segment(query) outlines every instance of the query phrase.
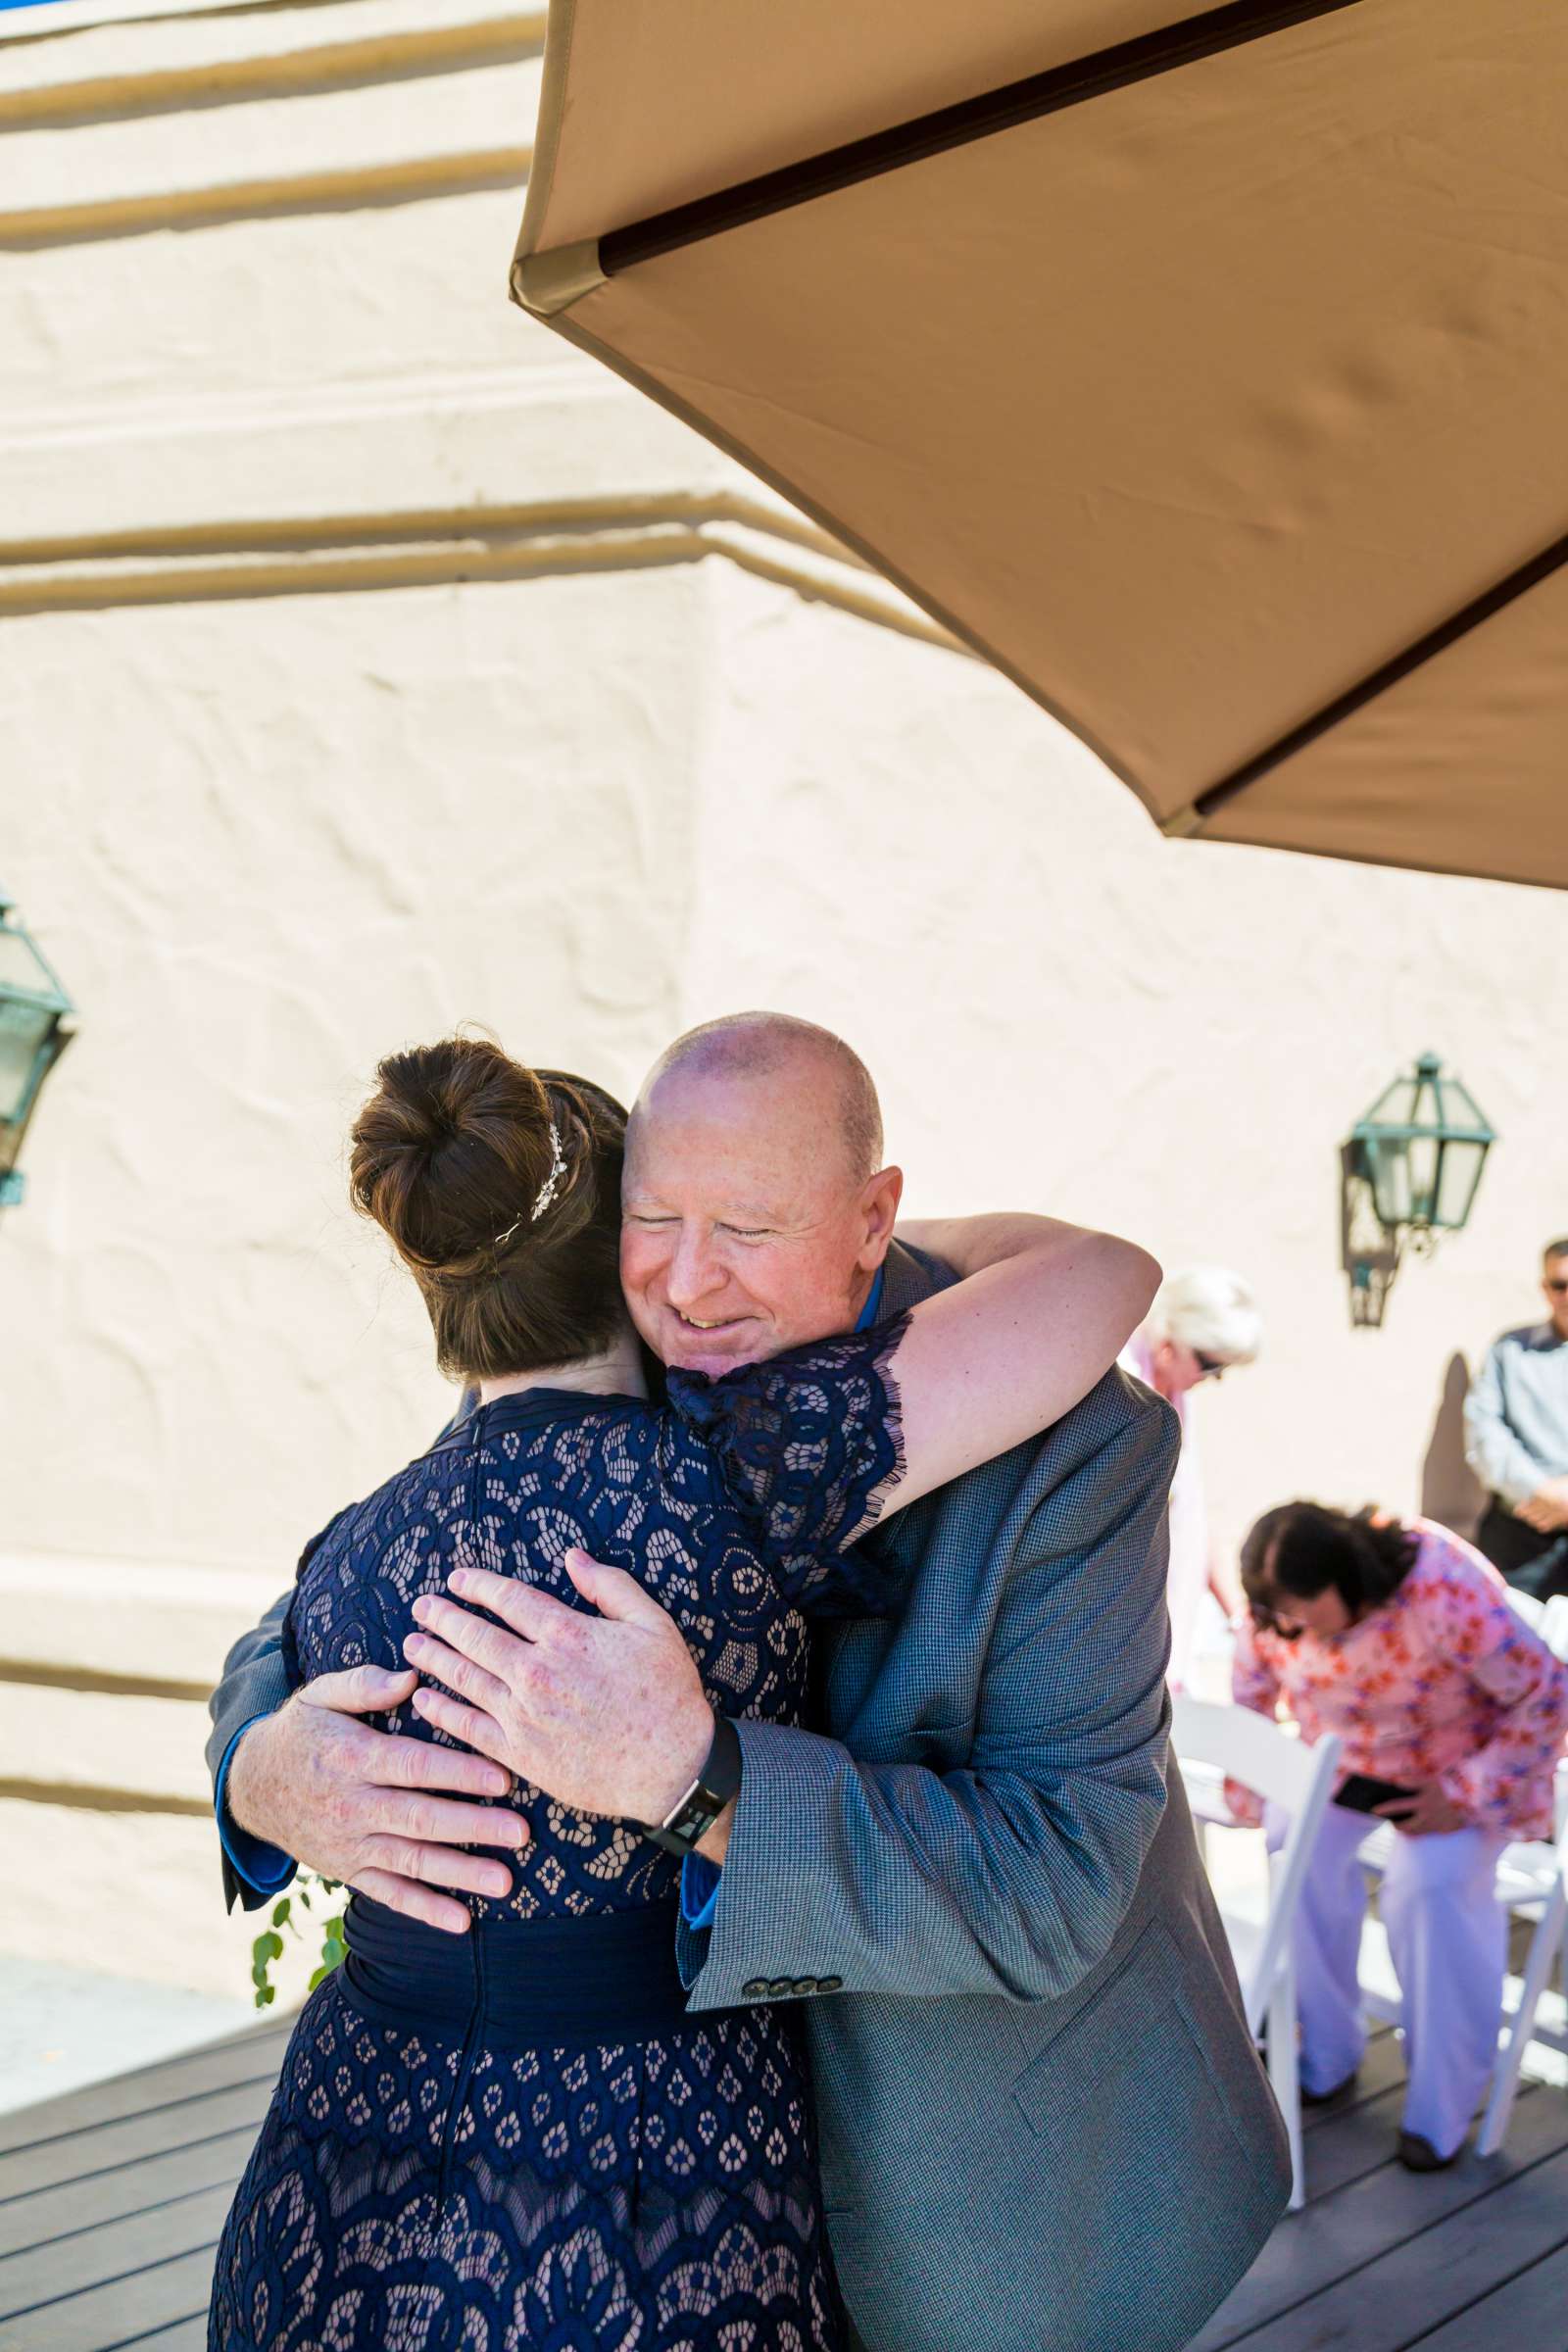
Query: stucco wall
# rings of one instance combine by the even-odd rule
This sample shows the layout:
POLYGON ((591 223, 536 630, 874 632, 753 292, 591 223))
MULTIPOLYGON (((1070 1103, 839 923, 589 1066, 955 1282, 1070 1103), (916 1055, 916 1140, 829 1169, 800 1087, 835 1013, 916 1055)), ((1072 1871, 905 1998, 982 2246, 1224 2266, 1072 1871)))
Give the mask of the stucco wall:
POLYGON ((0 1373, 16 1460, 8 1526, 23 1547, 287 1567, 303 1534, 415 1443, 439 1405, 412 1295, 342 1205, 342 1134, 379 1052, 469 1017, 522 1052, 586 1067, 623 1089, 675 1027, 744 1002, 787 1004, 845 1029, 874 1062, 917 1206, 1040 1202, 1138 1232, 1170 1263, 1212 1254, 1248 1271, 1270 1317, 1265 1362, 1201 1400, 1217 1520, 1228 1535, 1263 1503, 1301 1489, 1413 1504, 1447 1359, 1531 1306, 1532 1245, 1564 1221, 1555 1097, 1539 1086, 1558 959, 1557 902, 1513 890, 1163 842, 1089 758, 977 666, 737 576, 715 562, 697 571, 13 621, 7 633, 11 740, 47 747, 48 792, 22 796, 8 826, 7 874, 81 1001, 81 1036, 54 1085, 29 1152, 31 1200, 4 1231, 13 1327, 28 1336, 0 1373), (1428 1041, 1458 1063, 1502 1134, 1471 1229, 1402 1274, 1382 1332, 1351 1332, 1337 1258, 1336 1145, 1387 1077, 1428 1041))
POLYGON ((421 1445, 446 1407, 413 1291, 343 1204, 343 1134, 379 1053, 466 1018, 623 1090, 680 1025, 743 1004, 778 1004, 840 1027, 872 1060, 916 1209, 1035 1202, 1137 1232, 1170 1264, 1215 1255, 1250 1274, 1270 1319, 1265 1359, 1198 1405, 1220 1540, 1289 1492, 1465 1510, 1449 1448, 1429 1475, 1433 1424, 1455 1357, 1532 1310, 1535 1246, 1568 1219, 1553 1056, 1564 915, 1549 895, 1164 841, 1090 758, 994 675, 918 636, 914 616, 705 447, 509 308, 503 294, 537 81, 537 13, 480 0, 195 8, 77 32, 91 0, 71 0, 44 40, 0 16, 0 108, 11 168, 0 220, 0 872, 80 1002, 80 1030, 28 1141, 29 1200, 0 1223, 6 1657, 55 1676, 0 1763, 0 1842, 31 1895, 0 1928, 17 1949, 76 1952, 83 1884, 115 1914, 122 1967, 216 1987, 232 1983, 243 1923, 214 1932, 212 1827, 200 1819, 201 1681, 325 1515, 421 1445), (1503 1136, 1470 1231, 1401 1276, 1382 1332, 1351 1332, 1338 1261, 1337 1145, 1386 1080, 1428 1044, 1459 1066, 1503 1136), (149 75, 236 65, 254 76, 245 102, 155 103, 149 75), (391 39, 424 45, 347 80, 311 53, 391 39), (92 1685, 115 1670, 180 1688, 138 1698, 145 1738, 92 1685), (155 1796, 161 1814, 93 1815, 72 1776, 155 1796), (254 79, 276 57, 300 58, 293 93, 254 79), (499 24, 488 64, 451 47, 499 24))
POLYGON ((624 1082, 679 1019, 678 950, 691 889, 687 807, 692 739, 702 705, 703 586, 688 572, 652 583, 639 577, 15 620, 6 633, 12 740, 46 746, 47 790, 24 796, 8 826, 7 874, 80 1004, 80 1030, 34 1129, 27 1203, 4 1230, 10 1313, 27 1345, 8 1352, 0 1409, 17 1454, 7 1498, 8 1540, 22 1547, 274 1567, 285 1582, 304 1535, 408 1452, 443 1413, 422 1308, 344 1203, 343 1137, 380 1053, 476 1019, 538 1059, 591 1064, 624 1082), (572 685, 593 647, 592 684, 572 685))

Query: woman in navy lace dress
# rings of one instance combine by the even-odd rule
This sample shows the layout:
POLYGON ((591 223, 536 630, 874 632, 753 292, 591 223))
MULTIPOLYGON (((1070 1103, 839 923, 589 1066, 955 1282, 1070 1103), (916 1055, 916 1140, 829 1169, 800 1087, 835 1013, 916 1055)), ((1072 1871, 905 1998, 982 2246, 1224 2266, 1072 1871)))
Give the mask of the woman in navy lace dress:
MULTIPOLYGON (((616 1281, 622 1113, 598 1089, 522 1069, 483 1042, 462 1040, 390 1058, 354 1131, 353 1196, 389 1233, 425 1295, 444 1370, 479 1382, 480 1406, 428 1452, 331 1522, 303 1555, 284 1641, 296 1680, 362 1664, 400 1667, 414 1600, 466 1562, 531 1582, 581 1607, 564 1558, 576 1545, 638 1576, 679 1621, 717 1713, 795 1722, 804 1707, 809 1612, 875 1612, 897 1601, 852 1540, 873 1519, 1048 1425, 1100 1378, 1147 1306, 1158 1270, 1132 1247, 1039 1221, 1004 1262, 982 1247, 966 1280, 896 1321, 711 1380, 672 1372, 665 1402, 651 1400, 616 1281)), ((445 1936, 355 1892, 348 1909, 349 1961, 306 2002, 219 2249, 209 2340, 220 2352, 834 2352, 844 2339, 820 2213, 808 2079, 786 2007, 687 2017, 674 1958, 678 1862, 633 1823, 576 1814, 523 1786, 511 1798, 528 1826, 505 1895, 467 1897, 471 1932, 445 1936)), ((444 1738, 411 1706, 386 1720, 409 1739, 444 1738)))

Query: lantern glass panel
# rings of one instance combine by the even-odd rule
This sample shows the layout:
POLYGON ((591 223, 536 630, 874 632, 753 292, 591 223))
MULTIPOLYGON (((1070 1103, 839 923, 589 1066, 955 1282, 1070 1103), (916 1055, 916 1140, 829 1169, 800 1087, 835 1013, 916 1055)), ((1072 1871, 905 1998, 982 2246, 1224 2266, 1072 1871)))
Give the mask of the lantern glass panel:
POLYGON ((1471 1129, 1491 1137, 1491 1131, 1485 1116, 1468 1089, 1457 1079, 1446 1077, 1444 1081, 1445 1119, 1450 1128, 1471 1129))
POLYGON ((1413 1073, 1395 1081, 1378 1100, 1368 1117, 1369 1123, 1379 1127, 1403 1127, 1414 1123, 1420 1083, 1413 1073))
POLYGON ((1432 1220, 1435 1225, 1452 1230, 1464 1227, 1481 1177, 1487 1147, 1480 1140, 1449 1140, 1445 1149, 1437 1198, 1432 1220))
POLYGON ((58 1016, 53 1008, 0 996, 0 1125, 10 1125, 23 1114, 31 1092, 37 1059, 57 1024, 58 1016))
POLYGON ((1408 1184, 1411 1219, 1418 1224, 1431 1224, 1437 1198, 1442 1149, 1440 1139, 1430 1134, 1421 1134, 1411 1138, 1407 1148, 1408 1184))
POLYGON ((1409 1170, 1404 1144, 1384 1138, 1370 1141, 1366 1149, 1376 1212, 1381 1222, 1389 1228, 1410 1222, 1411 1213, 1409 1170))
POLYGON ((24 933, 0 925, 0 997, 18 989, 47 998, 52 1004, 59 1005, 60 1000, 54 976, 24 933))

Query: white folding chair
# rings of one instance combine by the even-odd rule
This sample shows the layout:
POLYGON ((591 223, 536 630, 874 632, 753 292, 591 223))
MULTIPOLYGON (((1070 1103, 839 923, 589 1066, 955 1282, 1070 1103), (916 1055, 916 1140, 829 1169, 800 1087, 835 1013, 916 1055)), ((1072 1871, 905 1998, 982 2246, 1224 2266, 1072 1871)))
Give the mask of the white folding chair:
POLYGON ((1543 2025, 1538 2012, 1554 1968, 1564 1955, 1568 1909, 1568 1823, 1563 1820, 1564 1774, 1560 1766, 1557 1777, 1559 1833, 1554 1843, 1517 1843, 1505 1848, 1498 1865, 1496 1896, 1512 1912, 1536 1919, 1517 1997, 1506 2013, 1496 2068, 1477 2145, 1479 2155, 1490 2155, 1501 2148, 1506 2134, 1526 2050, 1533 2039, 1568 2055, 1568 2031, 1543 2025))
POLYGON ((1506 1595, 1509 1606, 1534 1630, 1540 1632, 1549 1604, 1510 1585, 1506 1595))
POLYGON ((1538 1628, 1542 1639, 1560 1660, 1568 1661, 1568 1593, 1554 1595, 1544 1604, 1538 1628))
POLYGON ((1270 1860, 1268 1910, 1261 1923, 1222 1910, 1221 1914, 1238 1971, 1249 2028, 1257 2038, 1267 2024, 1267 2061, 1270 2080, 1288 2131, 1293 2166, 1292 2209, 1305 2202, 1298 2052, 1298 2024, 1292 1932, 1308 1863, 1336 1777, 1341 1742, 1331 1736, 1310 1746, 1250 1708, 1198 1701, 1181 1692, 1174 1697, 1173 1749, 1193 1795, 1195 1808, 1206 1823, 1231 1818, 1215 1802, 1214 1780, 1230 1777, 1286 1812, 1290 1824, 1284 1842, 1270 1860))

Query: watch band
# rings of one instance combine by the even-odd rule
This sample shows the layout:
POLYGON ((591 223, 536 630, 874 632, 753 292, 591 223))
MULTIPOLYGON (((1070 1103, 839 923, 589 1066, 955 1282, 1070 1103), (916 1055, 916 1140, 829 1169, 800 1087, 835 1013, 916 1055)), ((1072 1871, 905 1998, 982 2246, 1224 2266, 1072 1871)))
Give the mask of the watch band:
POLYGON ((733 1723, 714 1708, 714 1735, 708 1756, 695 1781, 662 1824, 643 1825, 644 1835, 666 1850, 683 1858, 693 1851, 714 1820, 739 1791, 742 1772, 742 1748, 733 1723))

